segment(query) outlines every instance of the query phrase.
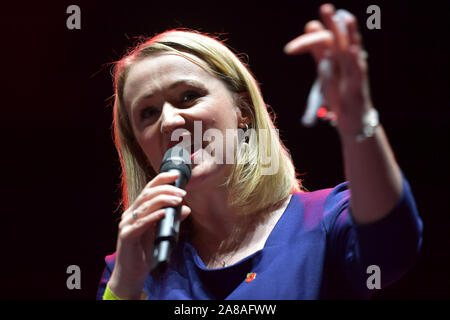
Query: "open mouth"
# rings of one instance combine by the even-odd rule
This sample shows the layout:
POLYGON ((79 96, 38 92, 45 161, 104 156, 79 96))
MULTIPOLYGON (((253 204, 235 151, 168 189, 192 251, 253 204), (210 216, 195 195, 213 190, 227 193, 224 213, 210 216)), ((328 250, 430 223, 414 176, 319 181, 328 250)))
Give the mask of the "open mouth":
POLYGON ((167 146, 166 149, 166 151, 174 146, 178 145, 183 148, 190 152, 190 156, 191 160, 200 152, 203 147, 203 145, 199 144, 201 145, 196 146, 194 142, 190 142, 182 140, 183 141, 170 141, 167 146))

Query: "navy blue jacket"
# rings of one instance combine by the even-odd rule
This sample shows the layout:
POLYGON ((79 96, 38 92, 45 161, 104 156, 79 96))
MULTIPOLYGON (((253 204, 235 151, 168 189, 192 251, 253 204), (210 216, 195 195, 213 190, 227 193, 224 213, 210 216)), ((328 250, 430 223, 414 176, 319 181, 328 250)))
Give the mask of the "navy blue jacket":
MULTIPOLYGON (((213 270, 207 269, 193 246, 186 240, 181 240, 174 252, 166 276, 159 278, 148 276, 144 289, 150 299, 282 299, 286 300, 301 299, 368 299, 376 290, 367 283, 374 283, 375 268, 378 268, 382 288, 399 279, 415 262, 421 249, 423 228, 409 184, 403 175, 403 186, 401 198, 388 216, 373 224, 361 226, 353 222, 349 204, 350 194, 347 181, 332 188, 294 194, 287 207, 268 238, 263 249, 230 266, 213 270)), ((106 257, 106 267, 100 282, 97 298, 102 299, 106 285, 114 267, 115 254, 106 257)))

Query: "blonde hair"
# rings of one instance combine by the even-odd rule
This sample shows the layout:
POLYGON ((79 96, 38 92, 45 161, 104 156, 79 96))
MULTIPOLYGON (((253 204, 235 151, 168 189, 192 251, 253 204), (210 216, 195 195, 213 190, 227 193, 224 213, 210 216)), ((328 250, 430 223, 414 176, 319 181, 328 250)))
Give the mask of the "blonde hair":
POLYGON ((176 29, 164 32, 143 42, 114 65, 115 100, 114 105, 114 141, 118 152, 122 170, 122 203, 125 210, 134 201, 145 186, 156 174, 149 164, 142 150, 135 139, 123 99, 123 92, 128 73, 132 64, 158 53, 174 53, 182 56, 199 65, 192 55, 199 59, 202 67, 223 81, 232 93, 245 93, 248 98, 246 102, 238 104, 248 112, 251 122, 249 126, 256 134, 250 134, 247 151, 241 154, 244 160, 233 164, 231 172, 225 184, 229 193, 230 205, 237 207, 243 212, 248 213, 260 211, 281 203, 290 193, 303 191, 301 181, 297 179, 294 166, 288 150, 284 146, 279 137, 255 79, 243 62, 224 44, 211 36, 194 31, 176 29), (268 175, 263 173, 262 164, 265 156, 258 146, 264 145, 270 154, 279 156, 279 163, 278 170, 273 174, 268 175), (258 135, 259 129, 265 129, 266 135, 258 135))

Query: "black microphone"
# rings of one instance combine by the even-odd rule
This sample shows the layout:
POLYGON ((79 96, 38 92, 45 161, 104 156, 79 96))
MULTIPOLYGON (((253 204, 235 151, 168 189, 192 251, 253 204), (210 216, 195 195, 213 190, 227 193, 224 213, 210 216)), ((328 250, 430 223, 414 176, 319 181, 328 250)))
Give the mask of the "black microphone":
MULTIPOLYGON (((182 204, 181 204, 176 207, 169 207, 165 208, 165 217, 158 222, 155 236, 151 272, 155 276, 159 276, 165 272, 169 263, 171 254, 177 243, 180 225, 182 204)), ((160 169, 160 173, 165 172, 178 172, 179 176, 173 184, 175 186, 179 188, 184 189, 191 176, 191 167, 190 152, 179 146, 174 146, 166 151, 160 169)))

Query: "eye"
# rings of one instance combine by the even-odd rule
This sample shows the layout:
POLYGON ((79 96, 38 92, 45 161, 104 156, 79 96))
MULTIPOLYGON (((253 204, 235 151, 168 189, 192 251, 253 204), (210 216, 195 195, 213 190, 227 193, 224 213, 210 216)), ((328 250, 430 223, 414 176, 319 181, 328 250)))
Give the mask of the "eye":
POLYGON ((181 97, 181 102, 185 104, 186 104, 193 101, 198 98, 202 96, 201 95, 199 92, 191 90, 184 92, 181 97))
POLYGON ((147 119, 151 118, 157 115, 159 111, 154 108, 148 107, 144 108, 140 111, 140 119, 144 120, 147 119))

